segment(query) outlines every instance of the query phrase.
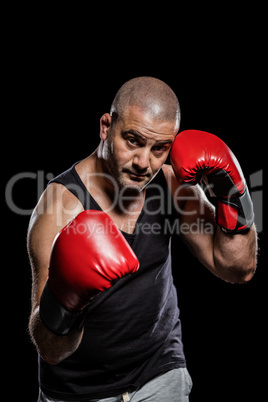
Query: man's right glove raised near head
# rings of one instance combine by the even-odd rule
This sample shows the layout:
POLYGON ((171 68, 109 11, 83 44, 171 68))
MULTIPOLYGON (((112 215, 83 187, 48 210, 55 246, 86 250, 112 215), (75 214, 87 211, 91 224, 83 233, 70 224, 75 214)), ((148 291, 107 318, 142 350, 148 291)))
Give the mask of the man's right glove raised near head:
POLYGON ((102 211, 88 210, 82 212, 61 230, 55 239, 52 248, 49 270, 49 276, 42 294, 40 304, 40 317, 49 330, 58 335, 64 335, 74 330, 78 330, 83 324, 85 313, 85 307, 89 304, 91 299, 99 293, 110 288, 114 282, 125 276, 136 272, 139 268, 139 262, 133 251, 122 234, 109 216, 102 211))
POLYGON ((209 185, 214 197, 216 197, 216 221, 223 231, 232 234, 237 234, 249 229, 252 224, 254 219, 253 206, 241 168, 235 156, 226 144, 218 137, 214 135, 203 131, 195 130, 185 130, 178 134, 172 146, 171 155, 171 163, 177 179, 179 183, 184 184, 193 185, 197 183, 202 179, 209 185))

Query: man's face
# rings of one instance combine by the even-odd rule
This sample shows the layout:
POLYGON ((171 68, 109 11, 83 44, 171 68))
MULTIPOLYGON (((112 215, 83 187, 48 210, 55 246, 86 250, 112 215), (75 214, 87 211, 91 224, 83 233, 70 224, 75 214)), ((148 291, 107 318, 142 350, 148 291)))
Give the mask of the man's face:
POLYGON ((176 133, 175 123, 155 120, 148 115, 143 113, 139 107, 131 106, 126 110, 124 114, 120 119, 107 129, 107 135, 104 143, 106 159, 106 167, 109 173, 116 181, 120 189, 128 190, 134 192, 140 192, 149 183, 159 170, 164 163, 167 157, 176 133))

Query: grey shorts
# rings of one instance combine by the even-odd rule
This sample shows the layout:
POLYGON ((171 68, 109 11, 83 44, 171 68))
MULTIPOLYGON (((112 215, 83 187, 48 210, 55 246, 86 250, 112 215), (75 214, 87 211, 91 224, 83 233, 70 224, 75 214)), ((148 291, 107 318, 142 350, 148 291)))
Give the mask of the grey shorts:
MULTIPOLYGON (((146 400, 146 402, 189 402, 189 396, 192 386, 192 381, 187 369, 188 368, 179 368, 167 372, 154 378, 143 386, 130 393, 127 392, 122 395, 101 399, 92 399, 86 402, 140 402, 146 400)), ((46 397, 40 389, 38 402, 64 402, 66 401, 53 399, 46 397)))

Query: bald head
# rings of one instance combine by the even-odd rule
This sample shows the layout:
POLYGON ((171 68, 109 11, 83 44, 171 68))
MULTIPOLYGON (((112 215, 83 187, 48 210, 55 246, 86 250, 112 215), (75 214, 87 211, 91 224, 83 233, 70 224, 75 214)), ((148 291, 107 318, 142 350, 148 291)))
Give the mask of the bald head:
POLYGON ((120 88, 115 97, 112 104, 110 114, 113 118, 115 120, 123 116, 125 110, 130 106, 135 106, 140 108, 144 113, 149 115, 151 118, 162 121, 174 122, 177 131, 179 129, 180 121, 180 108, 178 99, 174 92, 167 84, 160 80, 152 77, 138 77, 128 81, 120 88))

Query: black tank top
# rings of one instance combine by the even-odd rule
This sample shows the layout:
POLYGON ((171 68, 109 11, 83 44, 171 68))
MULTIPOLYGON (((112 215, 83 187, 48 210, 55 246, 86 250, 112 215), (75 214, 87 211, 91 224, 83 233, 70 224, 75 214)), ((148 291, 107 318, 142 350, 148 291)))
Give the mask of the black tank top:
MULTIPOLYGON (((138 220, 133 234, 123 233, 139 260, 140 268, 134 275, 123 278, 106 291, 95 297, 89 307, 85 324, 84 336, 77 351, 57 365, 50 365, 39 357, 39 381, 41 389, 46 395, 60 400, 73 401, 87 401, 93 398, 103 398, 121 394, 142 385, 155 376, 172 369, 186 366, 181 337, 181 329, 176 291, 173 281, 171 269, 170 239, 174 226, 175 213, 164 175, 162 169, 146 188, 146 196, 144 206, 138 220)), ((80 199, 85 209, 102 210, 89 193, 80 178, 74 166, 50 182, 61 183, 80 199)))

